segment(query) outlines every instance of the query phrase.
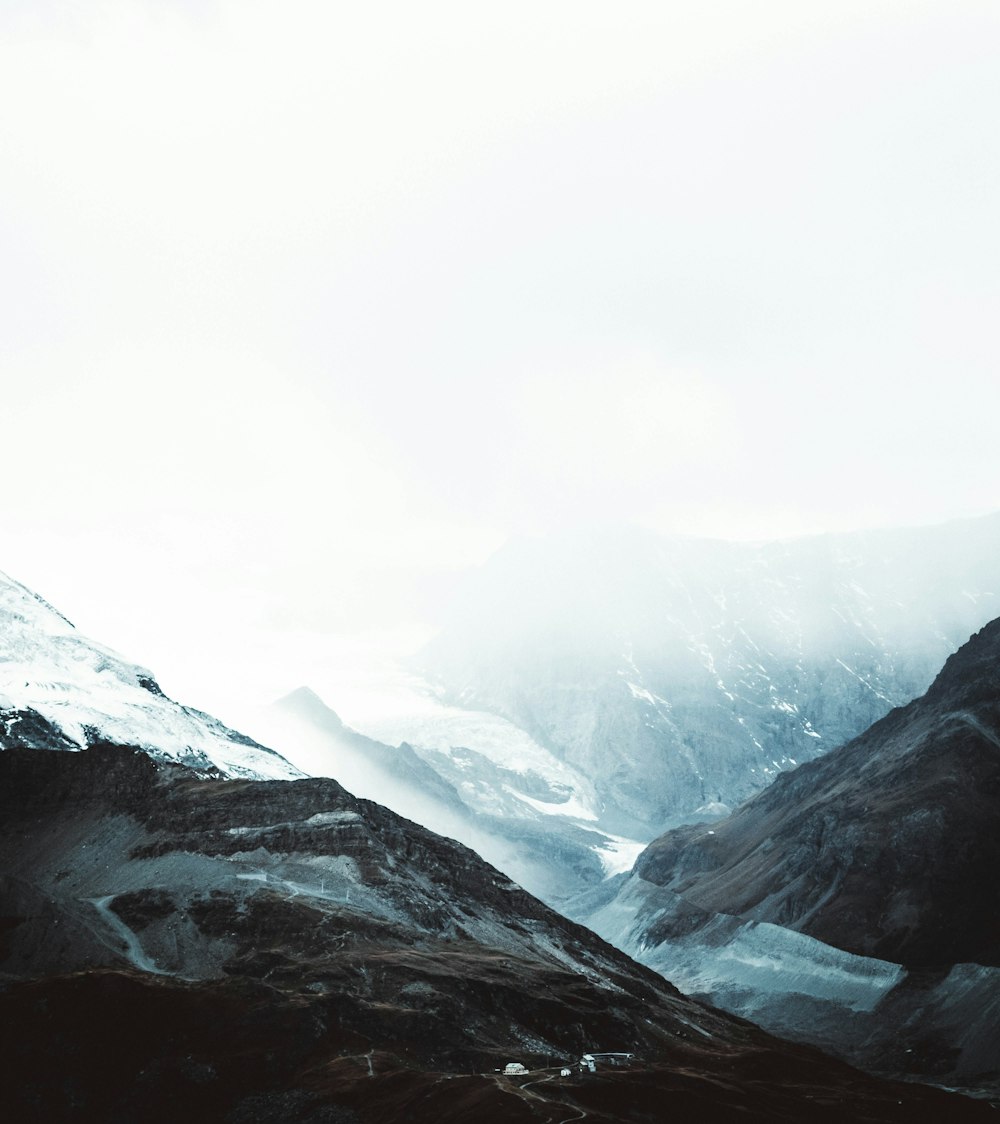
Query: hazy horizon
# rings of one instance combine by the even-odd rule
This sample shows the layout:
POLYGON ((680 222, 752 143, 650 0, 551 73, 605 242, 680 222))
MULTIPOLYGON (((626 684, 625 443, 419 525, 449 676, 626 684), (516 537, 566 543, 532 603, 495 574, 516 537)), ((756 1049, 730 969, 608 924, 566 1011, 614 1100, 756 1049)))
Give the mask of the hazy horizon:
POLYGON ((460 575, 513 537, 620 519, 670 533, 749 540, 941 522, 1000 510, 997 357, 1000 146, 993 121, 1000 85, 995 59, 1000 12, 989 2, 648 3, 523 5, 393 4, 106 2, 77 6, 24 0, 0 11, 0 312, 7 472, 0 567, 50 600, 85 632, 182 685, 211 674, 211 652, 260 653, 278 637, 290 649, 406 643, 460 575))

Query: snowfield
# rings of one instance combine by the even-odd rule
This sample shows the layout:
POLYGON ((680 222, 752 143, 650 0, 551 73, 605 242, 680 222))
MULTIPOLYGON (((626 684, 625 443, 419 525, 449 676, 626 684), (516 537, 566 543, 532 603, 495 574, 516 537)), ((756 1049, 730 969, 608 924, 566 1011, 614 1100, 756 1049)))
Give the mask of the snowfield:
POLYGON ((16 743, 25 712, 35 712, 64 736, 66 747, 83 749, 99 740, 138 746, 155 756, 203 769, 216 769, 228 776, 262 779, 290 779, 304 775, 281 756, 224 726, 215 719, 163 696, 151 672, 84 636, 53 607, 19 583, 0 572, 0 733, 5 743, 16 743))

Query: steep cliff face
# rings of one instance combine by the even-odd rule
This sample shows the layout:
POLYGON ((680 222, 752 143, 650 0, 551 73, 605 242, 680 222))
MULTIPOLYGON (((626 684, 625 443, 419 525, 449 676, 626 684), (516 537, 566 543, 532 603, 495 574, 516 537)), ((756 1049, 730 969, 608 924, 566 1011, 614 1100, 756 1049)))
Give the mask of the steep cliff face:
POLYGON ((164 695, 151 672, 129 662, 110 649, 80 635, 73 625, 47 602, 11 578, 0 573, 0 749, 21 746, 78 750, 101 740, 135 744, 161 759, 179 761, 196 769, 257 778, 294 778, 303 774, 277 754, 208 715, 175 702, 164 695))
POLYGON ((996 1089, 1000 1060, 992 1030, 1000 996, 1000 893, 995 873, 1000 862, 1000 621, 993 621, 951 657, 924 696, 884 717, 860 737, 826 756, 788 773, 723 821, 668 831, 643 851, 630 877, 575 902, 570 912, 646 962, 672 975, 688 990, 764 1023, 770 1028, 838 1049, 859 1062, 996 1089))
POLYGON ((951 1119, 984 1119, 990 1109, 934 1090, 876 1082, 811 1050, 786 1045, 743 1023, 684 999, 669 984, 538 902, 472 853, 322 779, 277 782, 198 780, 191 772, 128 749, 102 745, 81 753, 12 750, 0 756, 0 864, 3 870, 0 1048, 18 1080, 6 1100, 18 1120, 193 1119, 326 1122, 459 1121, 648 1120, 669 1109, 719 1120, 905 1120, 930 1113, 951 1119), (561 1076, 559 1066, 597 1048, 635 1054, 630 1070, 561 1076), (493 1072, 512 1059, 542 1071, 507 1080, 493 1072))
POLYGON ((512 545, 493 559, 466 591, 448 624, 423 655, 423 666, 451 701, 492 710, 516 722, 597 786, 603 823, 635 837, 735 804, 760 791, 778 775, 851 739, 889 711, 924 691, 945 658, 1000 609, 996 579, 1000 557, 1000 516, 931 528, 813 538, 761 545, 661 538, 631 529, 612 535, 580 535, 512 545))
POLYGON ((919 966, 939 966, 965 960, 1000 966, 1000 888, 995 877, 1000 853, 1000 620, 985 627, 951 658, 923 698, 893 712, 844 748, 786 775, 708 833, 704 828, 681 828, 654 841, 636 864, 635 875, 681 893, 699 907, 785 925, 852 952, 919 966))

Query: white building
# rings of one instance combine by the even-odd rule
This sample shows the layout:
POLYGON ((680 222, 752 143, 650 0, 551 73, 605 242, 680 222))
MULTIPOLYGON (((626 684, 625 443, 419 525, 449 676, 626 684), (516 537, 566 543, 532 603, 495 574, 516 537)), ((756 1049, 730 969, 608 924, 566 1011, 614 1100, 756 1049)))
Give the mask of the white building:
POLYGON ((635 1054, 624 1052, 602 1052, 598 1053, 587 1053, 581 1057, 579 1065, 581 1070, 586 1070, 590 1072, 596 1072, 597 1064, 616 1066, 629 1066, 635 1059, 635 1054))

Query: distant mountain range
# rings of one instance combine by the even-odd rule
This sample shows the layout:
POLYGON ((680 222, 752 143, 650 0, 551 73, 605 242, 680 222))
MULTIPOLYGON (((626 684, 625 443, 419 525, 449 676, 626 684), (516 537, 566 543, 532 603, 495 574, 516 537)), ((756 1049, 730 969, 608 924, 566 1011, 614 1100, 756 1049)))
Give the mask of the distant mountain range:
MULTIPOLYGON (((7 744, 87 745, 97 739, 140 744, 154 754, 229 775, 266 779, 309 772, 333 775, 357 790, 472 846, 549 903, 558 904, 630 865, 641 846, 670 825, 716 819, 795 764, 815 759, 925 689, 945 658, 999 610, 996 577, 1000 572, 1000 515, 930 528, 829 536, 756 546, 658 536, 632 528, 514 543, 473 578, 421 660, 425 674, 444 700, 436 710, 355 733, 307 687, 287 699, 269 721, 249 725, 257 742, 162 696, 152 673, 83 638, 53 609, 10 578, 0 585, 0 738, 7 744)), ((336 705, 336 684, 323 692, 336 705)))
POLYGON ((592 826, 593 814, 583 808, 584 819, 562 815, 561 803, 585 784, 514 728, 503 729, 505 756, 513 744, 529 746, 526 768, 506 768, 483 754, 460 745, 444 753, 426 748, 421 755, 408 745, 390 746, 349 729, 316 694, 305 687, 278 701, 263 729, 290 749, 301 768, 279 753, 203 713, 169 699, 162 692, 153 673, 79 633, 56 609, 12 578, 0 574, 0 748, 22 747, 79 750, 101 742, 136 745, 158 760, 181 763, 208 776, 290 780, 313 772, 341 778, 399 811, 469 844, 550 901, 601 881, 607 872, 601 856, 617 842, 592 826), (545 815, 545 800, 553 801, 553 815, 545 815))
POLYGON ((635 531, 511 547, 481 573, 424 659, 447 703, 395 747, 347 728, 313 691, 299 690, 277 705, 287 757, 162 694, 153 673, 82 637, 56 610, 11 578, 0 583, 0 956, 9 1056, 23 1071, 25 1119, 131 1119, 147 1089, 219 1119, 333 1121, 464 1119, 643 1119, 668 1091, 679 1108, 725 1119, 899 1119, 977 1111, 961 1101, 938 1104, 926 1090, 881 1085, 697 1005, 528 895, 495 868, 519 877, 578 920, 695 997, 876 1071, 1000 1092, 1000 1059, 991 1034, 1000 1008, 997 863, 1000 625, 988 625, 1000 559, 1000 516, 942 527, 754 546, 661 539, 635 531), (602 1046, 643 1057, 642 1075, 606 1074, 588 1087, 544 1073, 522 1094, 491 1078, 464 1086, 454 1105, 441 1102, 440 1083, 520 1057, 533 1066, 602 1046), (368 795, 482 851, 495 865, 330 781, 302 777, 314 771, 356 778, 368 795), (684 821, 649 845, 632 872, 602 881, 655 826, 684 821), (95 1006, 122 1001, 124 1021, 82 1033, 95 1006), (200 1021, 206 1030, 142 1033, 152 1003, 170 1028, 200 1021), (965 633, 982 628, 916 702, 965 633), (278 1059, 269 1045, 275 1025, 292 1036, 278 1059), (39 1058, 60 1056, 57 1081, 39 1058), (72 1043, 53 1028, 78 1027, 72 1043))
POLYGON ((595 787, 596 827, 640 840, 677 824, 716 817, 771 783, 780 773, 823 755, 925 690, 947 656, 1000 611, 1000 514, 933 527, 824 536, 755 545, 660 536, 632 528, 513 542, 473 576, 419 664, 448 703, 501 714, 595 787))
MULTIPOLYGON (((568 786, 560 785, 559 777, 569 772, 546 758, 502 766, 482 753, 463 746, 416 751, 407 743, 392 747, 350 729, 312 690, 303 687, 278 701, 255 730, 282 749, 305 771, 338 777, 356 793, 377 800, 401 814, 466 844, 534 893, 553 903, 584 886, 598 884, 607 874, 601 855, 616 842, 586 819, 558 814, 568 786)), ((516 737, 518 731, 508 730, 507 736, 516 737)))

